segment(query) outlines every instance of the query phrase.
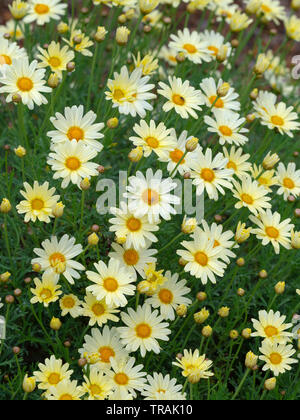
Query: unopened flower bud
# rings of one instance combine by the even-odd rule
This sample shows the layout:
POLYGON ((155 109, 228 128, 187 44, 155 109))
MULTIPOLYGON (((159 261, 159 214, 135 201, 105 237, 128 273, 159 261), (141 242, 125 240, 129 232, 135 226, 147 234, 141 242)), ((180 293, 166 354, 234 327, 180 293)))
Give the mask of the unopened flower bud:
POLYGON ((192 152, 197 148, 199 141, 199 139, 195 137, 194 137, 190 139, 186 142, 186 143, 185 147, 187 152, 192 152))
POLYGON ((191 218, 187 219, 185 215, 181 227, 181 231, 186 234, 190 234, 194 232, 197 226, 197 221, 195 218, 191 218))
POLYGON ((196 294, 198 295, 196 296, 199 301, 201 302, 207 299, 207 294, 204 292, 200 292, 196 294))
POLYGON ((80 183, 80 188, 84 191, 88 190, 90 188, 91 184, 89 179, 88 178, 84 178, 80 183))
POLYGON ((141 147, 136 147, 129 152, 128 157, 129 158, 131 162, 136 162, 140 161, 140 160, 143 156, 143 148, 141 147))
POLYGON ((65 34, 67 31, 68 33, 69 27, 66 23, 62 22, 60 22, 57 26, 57 31, 61 34, 65 34))
POLYGON ((202 329, 201 334, 205 337, 209 337, 211 336, 213 332, 212 328, 208 325, 206 327, 205 325, 202 329))
POLYGON ((257 364, 258 358, 257 354, 256 356, 252 351, 250 351, 246 354, 245 361, 245 366, 249 369, 253 369, 257 364))
POLYGON ((245 295, 245 290, 242 288, 238 288, 237 292, 238 296, 242 296, 241 297, 245 295))
POLYGON ((35 377, 28 377, 28 375, 26 374, 23 380, 22 388, 25 393, 30 393, 34 391, 36 386, 36 381, 35 377))
POLYGON ((32 269, 33 271, 38 273, 40 272, 42 268, 40 264, 39 263, 35 263, 33 264, 32 265, 32 269))
POLYGON ((97 234, 95 233, 93 233, 88 236, 88 244, 92 246, 96 246, 98 244, 99 240, 99 238, 97 234))
POLYGON ((185 258, 180 257, 178 261, 178 263, 182 266, 184 266, 189 262, 184 259, 185 258))
POLYGON ((158 5, 160 0, 139 0, 139 4, 140 10, 142 14, 146 15, 152 12, 158 5))
POLYGON ((0 212, 6 214, 10 212, 12 208, 10 201, 6 198, 3 198, 1 203, 0 206, 0 212))
POLYGON ((176 310, 176 314, 180 317, 185 317, 187 313, 187 306, 183 304, 182 304, 178 306, 177 306, 176 310))
POLYGON ((231 330, 229 334, 230 338, 234 340, 238 338, 239 334, 238 331, 234 330, 231 330))
POLYGON ((0 281, 4 283, 6 283, 9 279, 11 277, 11 273, 9 272, 4 272, 6 273, 2 273, 0 276, 0 281))
POLYGON ((252 332, 250 328, 247 328, 243 329, 242 333, 242 337, 246 339, 250 339, 251 337, 251 332, 252 332))
POLYGON ((250 92, 250 99, 255 100, 258 96, 258 90, 259 89, 255 88, 250 92))
POLYGON ((127 44, 128 43, 128 39, 129 37, 130 31, 127 27, 123 26, 119 27, 118 26, 116 33, 116 43, 117 41, 118 45, 123 46, 127 44))
POLYGON ((107 127, 113 129, 117 127, 118 127, 119 123, 119 122, 118 118, 110 118, 107 122, 107 127))
POLYGON ((223 318, 227 317, 229 316, 230 308, 228 307, 221 307, 218 311, 218 315, 223 318))
POLYGON ((280 159, 279 156, 275 153, 273 154, 269 151, 267 155, 265 157, 262 163, 263 168, 266 170, 274 169, 272 168, 278 163, 280 159))
POLYGON ((67 62, 66 68, 69 73, 73 72, 74 71, 76 66, 75 62, 69 62, 68 64, 67 62))
POLYGON ((274 288, 277 295, 278 294, 283 294, 285 290, 285 283, 283 280, 282 282, 278 282, 275 286, 274 288))
POLYGON ((108 33, 105 28, 105 27, 102 26, 98 26, 96 34, 94 36, 94 40, 97 42, 102 42, 105 38, 107 33, 108 33))
POLYGON ((268 275, 266 269, 265 271, 264 269, 259 272, 259 277, 262 279, 267 278, 268 275))
POLYGON ((26 154, 26 149, 24 147, 20 146, 18 146, 18 147, 14 149, 14 151, 16 155, 17 156, 21 158, 23 158, 26 154))
POLYGON ((61 328, 62 324, 59 318, 52 317, 51 321, 50 322, 50 328, 53 330, 57 331, 61 328))
POLYGON ((65 206, 62 202, 58 202, 54 207, 52 210, 52 213, 54 217, 58 218, 63 216, 65 206))
POLYGON ((219 97, 223 97, 226 96, 230 88, 230 84, 226 82, 224 82, 217 90, 217 94, 219 97))
POLYGON ((204 323, 209 316, 210 314, 208 310, 205 307, 201 309, 202 310, 194 314, 194 320, 197 324, 201 324, 204 323))
POLYGON ((60 81, 57 74, 56 73, 52 73, 49 77, 48 82, 48 86, 49 86, 54 89, 57 88, 60 82, 60 81))
POLYGON ((15 299, 13 295, 8 295, 5 297, 5 301, 7 304, 11 304, 15 302, 15 299))
POLYGON ((228 46, 224 45, 222 45, 219 49, 219 51, 217 53, 216 58, 218 62, 224 62, 227 58, 228 50, 228 46))
POLYGON ((176 58, 175 56, 177 62, 181 63, 185 61, 186 58, 184 53, 183 52, 179 52, 176 56, 176 58))
POLYGON ((274 390, 276 386, 276 382, 277 382, 275 377, 274 377, 267 379, 264 383, 264 388, 269 391, 274 390))

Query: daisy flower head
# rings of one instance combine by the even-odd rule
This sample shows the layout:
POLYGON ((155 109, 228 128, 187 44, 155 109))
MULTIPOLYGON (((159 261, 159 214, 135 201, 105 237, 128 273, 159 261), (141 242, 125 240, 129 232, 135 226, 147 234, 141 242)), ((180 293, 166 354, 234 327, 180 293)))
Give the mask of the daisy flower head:
POLYGON ((55 117, 51 117, 50 120, 56 130, 50 131, 46 135, 51 138, 51 142, 53 143, 52 148, 55 152, 55 144, 66 143, 75 139, 77 142, 81 141, 86 145, 98 152, 100 152, 103 148, 102 144, 97 140, 105 137, 100 131, 104 128, 104 123, 99 123, 93 124, 98 116, 92 111, 90 111, 85 114, 83 105, 75 106, 64 108, 64 115, 56 112, 55 117))
POLYGON ((190 273, 191 275, 201 279, 202 284, 207 284, 208 279, 215 284, 216 282, 216 276, 223 277, 226 264, 220 261, 222 254, 224 259, 224 250, 220 247, 214 247, 214 240, 208 238, 206 234, 198 226, 194 232, 192 241, 184 241, 180 244, 186 249, 177 251, 177 254, 184 259, 187 263, 184 268, 185 271, 190 273))
POLYGON ((24 19, 24 23, 29 23, 36 22, 37 25, 43 25, 51 21, 51 19, 58 20, 64 15, 67 7, 67 4, 62 3, 61 0, 30 0, 28 12, 24 19))
POLYGON ((87 293, 84 299, 86 301, 82 303, 83 308, 82 315, 90 318, 89 323, 90 326, 94 326, 96 323, 100 327, 109 321, 117 322, 119 319, 115 314, 119 312, 119 310, 117 310, 115 305, 108 305, 105 299, 99 300, 91 293, 87 292, 87 293))
POLYGON ((111 223, 109 230, 115 233, 117 238, 127 238, 125 243, 128 247, 132 247, 136 249, 145 248, 147 245, 146 240, 153 242, 157 242, 157 237, 152 233, 159 230, 159 226, 153 223, 149 223, 147 215, 140 217, 135 217, 133 213, 129 211, 128 207, 126 203, 122 201, 120 204, 120 208, 111 208, 109 212, 115 216, 108 221, 111 223))
POLYGON ((135 280, 138 272, 144 279, 145 275, 144 269, 147 264, 156 262, 156 258, 153 256, 157 253, 157 249, 148 249, 151 243, 147 242, 145 248, 135 249, 133 246, 129 246, 125 244, 122 246, 116 243, 112 243, 112 249, 114 250, 109 253, 109 257, 118 260, 121 266, 124 266, 135 280))
POLYGON ((120 113, 127 115, 129 114, 134 117, 138 115, 143 119, 146 115, 146 111, 152 111, 153 107, 146 101, 156 98, 155 94, 148 92, 154 88, 154 84, 149 84, 150 76, 143 76, 141 68, 136 68, 130 75, 126 66, 123 66, 120 73, 114 73, 114 79, 109 79, 107 83, 109 91, 105 91, 106 100, 111 100, 113 104, 113 108, 118 108, 120 113))
POLYGON ((167 129, 164 123, 159 123, 156 127, 156 123, 152 120, 151 120, 149 125, 145 120, 141 120, 139 125, 136 123, 133 128, 137 136, 132 136, 128 139, 137 147, 142 147, 144 152, 144 156, 147 157, 153 152, 160 158, 166 156, 176 145, 176 141, 172 135, 171 137, 171 129, 167 129))
POLYGON ((84 376, 84 381, 81 386, 82 393, 89 395, 87 397, 88 400, 104 400, 112 394, 112 383, 110 378, 101 371, 95 366, 91 366, 89 377, 84 376))
POLYGON ((293 111, 295 110, 293 106, 287 107, 285 103, 283 102, 276 103, 276 96, 272 94, 267 94, 265 93, 258 97, 254 104, 254 108, 261 121, 261 124, 267 126, 270 130, 277 129, 280 134, 283 135, 285 134, 292 138, 294 136, 292 131, 298 131, 300 126, 297 113, 293 111))
POLYGON ((244 145, 248 140, 246 136, 241 133, 248 133, 249 129, 243 128, 243 123, 246 121, 245 118, 240 118, 239 114, 229 110, 214 109, 214 119, 206 115, 204 118, 204 122, 209 126, 208 129, 209 132, 217 133, 219 137, 219 141, 222 146, 226 143, 238 145, 244 145))
POLYGON ((39 363, 38 365, 39 371, 32 372, 35 378, 38 383, 39 381, 38 388, 44 390, 48 390, 52 386, 56 386, 64 380, 69 380, 73 372, 72 370, 69 370, 69 364, 67 363, 63 364, 63 361, 60 359, 56 359, 54 355, 51 355, 51 357, 45 359, 44 363, 39 363))
POLYGON ((165 377, 160 373, 154 372, 152 376, 150 375, 147 376, 147 385, 146 383, 142 392, 142 396, 144 396, 146 400, 185 400, 187 394, 182 394, 182 385, 178 384, 175 378, 171 379, 168 373, 165 377))
POLYGON ((50 67, 51 71, 57 74, 62 79, 62 72, 67 70, 66 69, 67 64, 73 60, 75 56, 74 52, 70 50, 67 46, 61 47, 59 43, 52 41, 46 50, 38 46, 39 53, 37 57, 40 61, 37 67, 41 68, 50 67))
POLYGON ((200 355, 198 348, 193 352, 192 350, 188 350, 184 349, 184 353, 181 359, 176 358, 177 362, 173 362, 172 364, 182 369, 182 375, 187 378, 193 383, 197 383, 201 379, 207 379, 214 375, 210 370, 213 363, 211 360, 206 359, 206 355, 200 355))
POLYGON ((277 195, 283 195, 285 201, 289 195, 293 195, 295 198, 300 195, 300 170, 297 170, 294 162, 288 163, 287 167, 282 163, 280 162, 277 168, 276 174, 277 180, 277 185, 279 185, 279 189, 277 191, 277 195))
POLYGON ((47 161, 54 173, 53 178, 56 179, 62 178, 62 188, 67 188, 70 183, 77 185, 79 189, 81 181, 86 178, 89 179, 93 176, 98 176, 98 164, 90 161, 97 156, 97 151, 93 148, 84 144, 84 142, 74 139, 68 142, 62 143, 55 146, 55 152, 49 154, 47 161))
POLYGON ((229 42, 224 43, 225 39, 224 38, 220 33, 213 31, 205 30, 204 32, 200 34, 201 37, 206 44, 211 56, 216 59, 218 54, 220 51, 222 47, 226 47, 227 51, 227 52, 226 56, 229 57, 231 53, 231 46, 229 42))
POLYGON ((152 296, 146 300, 146 303, 151 305, 154 309, 159 308, 161 316, 165 320, 175 320, 175 311, 178 305, 184 304, 184 305, 188 306, 193 302, 186 295, 192 290, 186 286, 186 280, 182 280, 178 281, 179 275, 176 273, 172 275, 170 271, 167 271, 164 276, 164 280, 163 284, 159 285, 152 296))
POLYGON ((233 170, 235 175, 240 179, 244 176, 247 176, 250 171, 251 167, 251 163, 247 161, 250 157, 250 154, 243 154, 243 149, 240 147, 236 149, 234 145, 228 151, 226 147, 223 147, 223 153, 225 157, 228 161, 226 165, 227 168, 233 170))
POLYGON ((48 93, 52 91, 51 87, 45 86, 46 82, 44 79, 45 73, 45 69, 37 69, 38 63, 35 59, 31 64, 26 56, 15 60, 14 59, 11 66, 5 66, 5 72, 0 75, 0 84, 3 84, 0 88, 0 93, 7 93, 6 102, 10 103, 16 94, 20 96, 23 103, 25 105, 31 110, 34 108, 34 104, 40 106, 43 104, 47 104, 48 102, 45 96, 43 96, 41 92, 48 93))
POLYGON ((260 186, 257 181, 253 181, 250 176, 242 177, 240 182, 233 180, 234 189, 233 190, 233 196, 239 201, 235 204, 235 208, 239 209, 243 207, 247 207, 255 216, 261 211, 265 209, 270 209, 272 205, 268 202, 272 199, 267 196, 268 192, 264 186, 260 186))
POLYGON ((170 48, 166 46, 163 46, 160 51, 158 55, 158 57, 168 63, 172 67, 177 65, 177 60, 176 58, 177 52, 174 48, 170 48))
POLYGON ((281 217, 279 213, 277 212, 272 213, 271 209, 266 209, 268 210, 259 213, 258 218, 250 214, 250 220, 258 226, 258 228, 253 228, 252 233, 256 235, 258 239, 262 240, 263 247, 271 242, 277 255, 280 251, 280 245, 287 249, 291 249, 291 229, 295 226, 292 224, 290 224, 291 219, 286 219, 280 222, 281 217))
POLYGON ((252 228, 250 227, 246 228, 246 223, 241 223, 243 222, 239 221, 236 230, 235 237, 235 241, 239 244, 245 242, 249 237, 252 232, 252 228))
POLYGON ((63 380, 55 386, 51 386, 48 391, 47 391, 45 396, 46 400, 58 400, 66 401, 70 400, 75 401, 81 400, 81 398, 84 394, 81 387, 78 386, 76 380, 70 381, 72 380, 63 380))
POLYGON ((92 57, 93 53, 89 50, 90 47, 94 45, 93 41, 84 33, 79 29, 76 29, 76 26, 77 22, 75 19, 71 28, 71 32, 70 39, 68 40, 64 38, 63 37, 63 41, 67 43, 74 51, 79 53, 87 57, 92 57))
POLYGON ((250 334, 253 337, 262 337, 266 341, 272 344, 285 344, 293 334, 292 332, 284 331, 290 328, 293 324, 292 323, 286 324, 284 322, 287 316, 281 315, 279 311, 275 312, 275 314, 273 310, 268 311, 262 310, 258 312, 259 320, 252 319, 253 326, 256 331, 250 334))
POLYGON ((162 82, 158 82, 161 89, 158 89, 158 93, 164 97, 167 98, 167 102, 163 105, 163 109, 166 113, 172 109, 184 119, 188 119, 189 115, 198 120, 198 116, 195 110, 201 111, 200 105, 204 104, 200 91, 191 86, 188 80, 183 81, 179 78, 169 76, 169 85, 162 82))
POLYGON ((50 273, 46 274, 44 273, 41 280, 34 278, 35 288, 30 289, 34 296, 31 298, 30 303, 34 304, 37 303, 43 303, 44 307, 48 307, 50 303, 56 302, 59 298, 63 291, 59 290, 61 286, 57 284, 58 280, 57 276, 50 273))
POLYGON ((28 11, 29 5, 27 1, 26 2, 21 0, 13 0, 10 5, 8 5, 9 10, 14 20, 22 20, 28 11))
POLYGON ((111 369, 106 371, 107 376, 111 379, 113 388, 120 398, 118 399, 127 399, 129 393, 134 397, 137 397, 136 391, 141 391, 143 390, 146 379, 145 380, 146 373, 142 371, 143 365, 135 365, 135 357, 123 357, 118 359, 111 359, 111 369))
POLYGON ((46 274, 50 273, 58 275, 61 274, 65 277, 70 284, 74 284, 74 278, 79 280, 80 274, 75 270, 85 270, 84 266, 72 259, 82 253, 83 249, 81 244, 75 244, 76 239, 65 234, 59 241, 56 236, 52 236, 50 240, 48 239, 42 242, 42 248, 35 248, 34 253, 39 257, 32 260, 32 264, 39 263, 46 274))
POLYGON ((127 191, 123 196, 128 199, 128 209, 137 216, 137 217, 147 215, 150 223, 157 223, 160 217, 166 220, 170 220, 172 215, 176 214, 176 211, 172 205, 178 205, 180 202, 180 198, 170 193, 176 188, 177 184, 170 178, 162 178, 162 171, 159 170, 154 173, 151 168, 148 168, 145 175, 139 171, 135 175, 129 178, 129 185, 126 187, 127 191))
POLYGON ((233 169, 228 169, 226 166, 228 162, 228 159, 224 157, 222 153, 218 153, 214 158, 212 155, 212 150, 208 147, 204 153, 200 150, 198 153, 197 160, 194 161, 191 166, 191 178, 193 178, 193 183, 197 188, 196 195, 201 195, 205 189, 210 199, 218 200, 219 191, 223 196, 225 193, 224 188, 232 189, 232 179, 233 169))
POLYGON ((131 274, 118 260, 111 258, 107 266, 103 261, 93 264, 98 272, 87 271, 87 278, 95 284, 88 286, 86 290, 94 295, 99 302, 104 299, 106 304, 111 306, 114 305, 115 307, 124 306, 128 303, 127 300, 126 295, 133 296, 135 291, 135 285, 131 284, 135 279, 131 274))
POLYGON ((203 218, 202 223, 202 228, 200 228, 207 236, 209 240, 213 238, 214 242, 213 247, 222 249, 222 254, 220 254, 220 259, 224 260, 228 265, 230 262, 229 256, 231 259, 237 256, 230 250, 233 248, 238 246, 234 242, 230 240, 234 237, 234 233, 230 230, 226 231, 223 231, 223 227, 220 223, 218 226, 215 222, 210 227, 207 222, 203 218))
POLYGON ((0 34, 5 35, 5 34, 9 34, 11 39, 15 36, 15 39, 18 41, 24 39, 24 34, 22 30, 19 25, 15 29, 15 21, 14 19, 10 19, 4 24, 6 25, 0 25, 0 34))
POLYGON ((160 285, 162 285, 166 280, 166 276, 165 278, 163 274, 164 270, 157 270, 156 265, 156 263, 149 263, 144 267, 145 279, 145 280, 139 283, 137 288, 140 293, 144 293, 148 296, 152 296, 156 291, 160 285))
POLYGON ((55 206, 58 202, 61 196, 54 194, 56 190, 54 187, 49 189, 49 183, 47 182, 41 185, 35 180, 32 188, 28 183, 24 182, 24 187, 25 191, 20 191, 21 195, 26 199, 20 202, 16 207, 19 214, 25 214, 24 219, 26 223, 30 221, 35 222, 38 220, 46 223, 50 223, 50 218, 53 217, 52 211, 55 206))
POLYGON ((119 333, 115 327, 110 329, 107 325, 101 330, 97 328, 93 328, 91 331, 91 335, 85 335, 84 340, 83 348, 79 349, 79 352, 82 357, 86 358, 91 365, 95 365, 102 369, 109 368, 112 360, 114 358, 118 359, 127 355, 127 353, 122 345, 120 341, 119 333))
POLYGON ((195 64, 200 64, 204 61, 205 62, 210 62, 212 59, 210 51, 207 47, 207 42, 204 41, 200 34, 196 31, 190 32, 189 28, 184 28, 184 30, 179 30, 177 35, 173 34, 171 36, 171 41, 168 46, 173 49, 178 53, 183 52, 187 58, 195 64))
POLYGON ((82 303, 75 294, 69 294, 67 295, 63 295, 60 299, 59 304, 62 312, 61 313, 62 316, 67 316, 65 315, 69 314, 74 318, 76 318, 82 315, 82 303))
POLYGON ((158 68, 159 67, 158 63, 158 59, 156 59, 154 54, 149 53, 142 58, 140 53, 139 51, 137 57, 133 56, 135 68, 142 68, 142 71, 144 76, 148 75, 152 75, 158 68))
POLYGON ((159 159, 159 161, 168 162, 167 169, 170 174, 176 174, 178 171, 182 176, 185 173, 190 171, 192 163, 197 161, 198 151, 203 149, 201 147, 198 143, 195 150, 191 152, 186 153, 186 143, 194 137, 192 136, 188 136, 188 133, 185 129, 178 138, 175 129, 171 129, 171 135, 176 141, 174 148, 170 151, 166 157, 164 156, 159 159), (185 153, 187 154, 184 156, 185 153))
POLYGON ((27 54, 24 48, 20 48, 15 42, 10 42, 6 39, 0 35, 0 68, 3 73, 4 69, 5 64, 6 65, 11 66, 14 60, 27 57, 27 54))
POLYGON ((258 168, 255 163, 251 169, 251 174, 254 179, 256 179, 259 184, 260 185, 266 188, 267 191, 270 192, 272 191, 271 187, 275 185, 277 185, 277 177, 273 175, 275 174, 275 170, 271 170, 263 171, 263 168, 260 164, 258 168))
POLYGON ((213 110, 217 109, 224 110, 240 111, 240 104, 237 99, 240 96, 235 92, 234 88, 230 87, 226 95, 221 97, 220 98, 218 94, 218 90, 224 83, 222 79, 219 79, 217 84, 214 79, 215 78, 210 77, 202 80, 200 84, 201 90, 202 90, 201 95, 202 98, 207 107, 212 108, 213 110))
POLYGON ((258 9, 257 8, 256 13, 259 17, 262 13, 262 21, 267 22, 271 21, 278 25, 281 23, 279 22, 284 20, 286 16, 285 8, 282 6, 278 0, 263 0, 260 5, 258 9))
POLYGON ((291 369, 291 364, 297 363, 300 361, 291 357, 296 351, 292 345, 278 344, 273 344, 266 340, 264 340, 259 350, 263 354, 259 356, 259 359, 264 361, 265 364, 262 369, 264 371, 271 370, 275 376, 278 376, 279 374, 291 369))
POLYGON ((132 308, 128 308, 128 313, 123 312, 121 315, 123 323, 127 326, 123 327, 119 327, 118 329, 120 336, 122 342, 128 352, 134 352, 140 349, 141 356, 145 358, 146 352, 152 351, 156 354, 159 354, 161 349, 158 340, 168 341, 171 330, 167 328, 169 324, 163 321, 163 317, 158 314, 158 310, 152 311, 151 306, 146 303, 142 306, 139 306, 135 312, 132 308))

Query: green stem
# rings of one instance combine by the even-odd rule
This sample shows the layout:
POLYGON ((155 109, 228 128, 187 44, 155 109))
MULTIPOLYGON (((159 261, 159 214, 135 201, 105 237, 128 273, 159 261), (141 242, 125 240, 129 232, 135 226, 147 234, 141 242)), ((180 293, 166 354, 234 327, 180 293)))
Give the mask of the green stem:
POLYGON ((238 395, 246 379, 250 372, 250 369, 247 369, 237 389, 233 397, 232 398, 233 401, 238 395))

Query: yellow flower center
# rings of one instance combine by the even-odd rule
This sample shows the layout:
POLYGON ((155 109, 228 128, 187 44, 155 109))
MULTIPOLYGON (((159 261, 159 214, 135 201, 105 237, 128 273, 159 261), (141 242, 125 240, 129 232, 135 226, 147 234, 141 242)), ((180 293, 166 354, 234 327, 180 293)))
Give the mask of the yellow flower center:
POLYGON ((212 182, 214 180, 215 176, 214 171, 209 168, 205 168, 201 170, 201 174, 200 174, 202 179, 203 179, 207 182, 212 182))
POLYGON ((264 5, 261 5, 261 9, 264 11, 262 12, 269 13, 271 12, 271 8, 266 5, 262 4, 264 5))
POLYGON ((44 4, 39 3, 37 4, 36 4, 34 9, 37 14, 42 14, 40 15, 48 13, 50 9, 49 10, 49 6, 44 4))
POLYGON ((277 230, 275 227, 271 226, 267 227, 266 228, 266 234, 270 237, 275 239, 278 238, 279 234, 278 228, 277 230))
POLYGON ((81 166, 81 163, 77 157, 71 157, 67 159, 65 163, 66 166, 69 170, 74 171, 78 170, 81 166))
POLYGON ((262 176, 258 179, 259 184, 264 185, 268 185, 269 182, 267 178, 262 176))
POLYGON ((129 380, 128 376, 124 373, 117 373, 114 377, 114 381, 119 385, 126 385, 129 381, 129 380))
POLYGON ((159 293, 159 298, 162 303, 166 304, 170 304, 172 302, 173 298, 173 294, 170 290, 166 289, 162 289, 159 293))
POLYGON ((278 329, 276 327, 272 326, 268 326, 264 328, 264 331, 267 336, 267 337, 271 337, 278 334, 278 329))
POLYGON ((67 133, 67 136, 69 139, 70 140, 76 139, 77 141, 85 139, 84 138, 84 132, 80 127, 76 126, 71 126, 73 127, 70 127, 67 133))
POLYGON ((73 400, 73 397, 69 394, 65 393, 67 394, 63 394, 59 399, 60 400, 73 400))
MULTIPOLYGON (((175 150, 169 153, 170 157, 173 162, 178 163, 181 159, 184 154, 184 152, 178 149, 175 149, 175 150)), ((184 159, 179 163, 181 164, 185 163, 185 159, 184 159)))
POLYGON ((245 203, 250 205, 253 204, 253 200, 254 201, 252 197, 248 194, 245 193, 241 195, 242 202, 243 200, 245 203))
POLYGON ((214 107, 218 108, 222 108, 224 107, 224 103, 222 99, 220 98, 217 99, 217 96, 214 95, 209 97, 209 102, 212 104, 210 105, 214 104, 214 107))
POLYGON ((0 54, 0 65, 6 64, 11 65, 12 63, 12 61, 10 57, 4 54, 0 54))
POLYGON ((56 385, 60 382, 60 378, 61 379, 59 374, 57 373, 51 373, 49 377, 48 376, 48 380, 49 384, 54 385, 56 385))
POLYGON ((69 309, 73 308, 75 305, 75 300, 71 297, 67 297, 63 299, 63 306, 69 309))
POLYGON ((129 230, 133 232, 139 231, 142 225, 140 220, 133 217, 132 216, 129 220, 128 218, 126 225, 129 230))
POLYGON ((92 395, 100 395, 102 391, 102 389, 96 384, 91 384, 90 387, 90 391, 92 395))
POLYGON ((293 180, 287 177, 283 179, 283 184, 286 188, 291 189, 293 189, 295 186, 295 184, 293 180))
POLYGON ((143 323, 140 324, 135 327, 137 337, 144 339, 149 338, 151 335, 152 331, 151 327, 147 324, 143 323))
POLYGON ((172 96, 172 100, 176 105, 183 106, 185 103, 185 98, 184 98, 181 96, 177 94, 175 94, 172 96))
POLYGON ((232 170, 237 171, 237 166, 233 161, 229 161, 226 166, 227 166, 228 169, 234 169, 232 170))
POLYGON ((283 126, 284 124, 284 120, 279 116, 276 115, 271 117, 271 122, 275 125, 279 126, 283 126))
POLYGON ((215 57, 218 53, 219 49, 217 47, 213 46, 208 46, 207 49, 213 52, 213 54, 215 57))
POLYGON ((60 66, 61 64, 61 59, 57 57, 50 57, 48 61, 49 65, 54 68, 56 68, 60 66))
POLYGON ((230 127, 229 127, 225 125, 221 125, 223 126, 219 126, 219 131, 223 134, 221 135, 227 136, 231 136, 233 132, 230 127))
POLYGON ((215 240, 214 239, 214 243, 213 248, 220 246, 220 245, 219 241, 215 240))
POLYGON ((57 253, 53 253, 49 258, 50 265, 53 267, 54 267, 59 263, 65 263, 66 261, 64 255, 58 252, 57 253))
POLYGON ((31 204, 32 210, 40 210, 44 208, 44 201, 40 199, 36 198, 37 199, 32 200, 31 204))
POLYGON ((124 98, 125 96, 124 92, 120 89, 115 89, 113 93, 113 98, 116 100, 120 100, 124 98))
POLYGON ((22 77, 18 79, 17 83, 17 87, 18 87, 20 91, 24 92, 28 92, 32 90, 33 86, 33 83, 31 79, 27 77, 22 77))
POLYGON ((109 278, 104 279, 103 283, 103 287, 108 291, 111 292, 115 292, 118 288, 118 283, 116 279, 111 277, 107 277, 109 278))
POLYGON ((208 262, 208 258, 206 254, 204 252, 198 251, 194 256, 196 262, 202 266, 206 266, 208 262))
POLYGON ((150 136, 145 139, 146 143, 152 148, 157 148, 159 145, 159 141, 155 138, 150 136))
POLYGON ((105 346, 103 346, 98 350, 100 358, 103 363, 109 363, 110 359, 110 357, 114 357, 115 356, 115 352, 114 351, 111 347, 105 346))
POLYGON ((275 365, 277 365, 281 363, 282 361, 282 357, 279 353, 273 352, 275 353, 271 353, 269 358, 271 363, 275 365))
POLYGON ((155 191, 151 189, 146 189, 142 194, 142 199, 145 203, 149 205, 149 206, 158 204, 159 202, 159 194, 155 191))
POLYGON ((197 52, 197 48, 194 45, 187 43, 188 44, 184 44, 183 47, 187 52, 191 54, 195 54, 197 52))
POLYGON ((99 303, 97 303, 93 305, 91 309, 92 309, 92 311, 96 316, 100 316, 104 314, 105 313, 105 309, 103 305, 99 303))
POLYGON ((133 249, 129 249, 124 252, 123 258, 127 265, 136 265, 139 260, 139 256, 138 252, 133 249))
POLYGON ((50 290, 51 289, 43 288, 40 294, 40 297, 45 300, 50 299, 52 296, 52 291, 50 290))

